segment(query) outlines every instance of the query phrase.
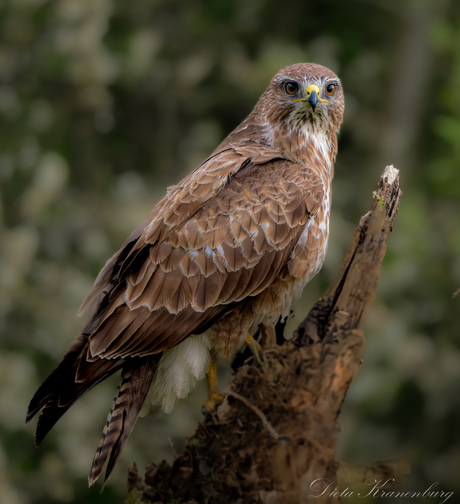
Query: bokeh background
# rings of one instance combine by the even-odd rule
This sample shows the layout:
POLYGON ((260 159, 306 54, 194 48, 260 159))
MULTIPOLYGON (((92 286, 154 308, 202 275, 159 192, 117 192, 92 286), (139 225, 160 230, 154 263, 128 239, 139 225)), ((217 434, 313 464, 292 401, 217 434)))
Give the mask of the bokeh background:
POLYGON ((440 489, 460 491, 460 300, 451 297, 460 286, 460 2, 453 0, 363 0, 359 1, 197 0, 1 0, 0 11, 0 503, 11 504, 123 502, 126 497, 125 482, 128 465, 135 460, 142 470, 150 461, 171 460, 197 425, 206 390, 201 386, 169 416, 157 411, 138 423, 105 490, 87 489, 86 478, 119 377, 111 378, 83 397, 55 427, 39 449, 33 448, 33 425, 24 427, 25 412, 31 395, 60 359, 83 322, 75 314, 101 267, 164 193, 166 187, 189 173, 249 112, 273 75, 283 66, 301 61, 317 62, 333 69, 342 79, 347 99, 334 182, 330 244, 325 266, 296 307, 294 327, 336 275, 358 218, 368 210, 379 177, 387 163, 400 168, 403 196, 394 231, 390 237, 378 293, 364 325, 367 342, 364 363, 351 388, 341 420, 340 460, 365 464, 380 459, 407 458, 413 470, 404 487, 421 491, 437 480, 440 489))

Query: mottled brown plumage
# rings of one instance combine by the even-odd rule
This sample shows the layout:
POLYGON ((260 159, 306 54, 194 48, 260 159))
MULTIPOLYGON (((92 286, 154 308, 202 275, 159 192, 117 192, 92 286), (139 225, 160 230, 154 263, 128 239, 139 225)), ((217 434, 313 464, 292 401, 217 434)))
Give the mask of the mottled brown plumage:
POLYGON ((61 363, 39 389, 30 403, 27 421, 42 409, 36 432, 37 444, 80 395, 119 369, 124 369, 124 377, 107 422, 91 471, 90 485, 98 478, 107 459, 107 480, 147 398, 170 412, 177 397, 185 397, 197 379, 203 378, 212 356, 219 355, 228 358, 234 355, 247 333, 253 333, 260 323, 273 323, 288 313, 291 303, 321 267, 327 247, 331 181, 337 148, 336 134, 342 120, 344 104, 340 81, 330 70, 315 64, 297 64, 283 69, 276 75, 252 112, 201 165, 177 185, 171 187, 146 220, 106 264, 80 311, 93 314, 61 363))

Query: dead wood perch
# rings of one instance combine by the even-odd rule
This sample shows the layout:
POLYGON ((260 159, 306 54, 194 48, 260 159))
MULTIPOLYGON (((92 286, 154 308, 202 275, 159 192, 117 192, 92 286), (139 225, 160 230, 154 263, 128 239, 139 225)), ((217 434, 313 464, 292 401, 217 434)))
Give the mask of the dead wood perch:
POLYGON ((401 195, 398 171, 391 166, 386 168, 374 195, 370 211, 362 219, 354 234, 337 279, 322 298, 317 301, 290 341, 277 346, 274 327, 262 327, 262 367, 251 359, 237 370, 229 386, 229 392, 212 417, 200 424, 183 453, 179 455, 171 466, 165 462, 149 465, 144 480, 139 479, 135 463, 130 469, 128 480, 130 502, 202 504, 339 502, 327 493, 322 499, 316 497, 310 486, 318 478, 326 478, 336 485, 339 465, 335 458, 338 417, 349 387, 361 364, 364 340, 360 327, 363 314, 372 302, 377 288, 388 235, 395 219, 401 195))

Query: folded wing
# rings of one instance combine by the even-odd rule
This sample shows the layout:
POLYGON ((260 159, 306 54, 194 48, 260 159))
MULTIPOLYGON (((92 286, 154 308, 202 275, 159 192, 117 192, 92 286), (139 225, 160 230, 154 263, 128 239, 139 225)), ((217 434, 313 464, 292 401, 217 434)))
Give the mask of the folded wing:
POLYGON ((125 388, 132 387, 136 394, 117 399, 95 459, 91 481, 95 480, 112 450, 109 474, 133 426, 151 383, 162 352, 178 344, 190 335, 202 332, 243 302, 267 289, 289 262, 293 249, 308 221, 319 209, 323 196, 323 185, 313 169, 299 166, 283 158, 277 151, 257 144, 229 145, 217 152, 178 185, 170 188, 167 195, 154 209, 147 220, 136 230, 100 273, 93 289, 80 310, 90 312, 89 322, 71 346, 63 361, 38 390, 30 404, 26 422, 43 409, 37 425, 36 438, 37 445, 54 424, 80 395, 119 369, 125 369, 125 388), (133 361, 141 363, 139 372, 132 368, 133 361))

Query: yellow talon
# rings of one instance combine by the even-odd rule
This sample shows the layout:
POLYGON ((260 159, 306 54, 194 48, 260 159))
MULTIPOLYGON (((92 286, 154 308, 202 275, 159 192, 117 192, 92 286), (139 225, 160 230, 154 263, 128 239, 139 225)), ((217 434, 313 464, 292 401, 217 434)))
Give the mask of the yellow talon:
POLYGON ((208 394, 208 398, 203 406, 206 412, 210 413, 214 410, 216 406, 222 402, 223 398, 219 391, 218 385, 216 365, 213 359, 210 364, 209 368, 207 372, 208 394))
POLYGON ((259 352, 261 349, 261 345, 248 333, 246 337, 245 338, 245 342, 253 354, 258 363, 262 366, 262 362, 260 357, 259 352))

